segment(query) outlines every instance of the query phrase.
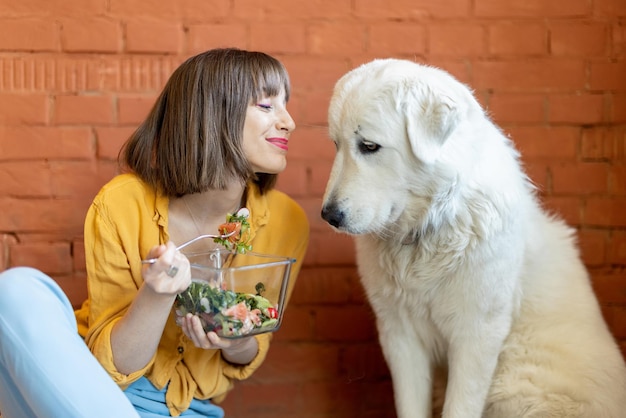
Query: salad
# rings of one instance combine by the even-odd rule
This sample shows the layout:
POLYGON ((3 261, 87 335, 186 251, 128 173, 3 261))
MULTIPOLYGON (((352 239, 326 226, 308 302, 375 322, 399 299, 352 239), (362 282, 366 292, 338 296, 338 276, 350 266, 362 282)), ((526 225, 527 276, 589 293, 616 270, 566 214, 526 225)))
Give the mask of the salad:
POLYGON ((177 296, 176 301, 177 313, 182 316, 189 312, 196 314, 199 318, 206 332, 214 331, 222 336, 232 337, 243 336, 253 331, 265 329, 269 330, 275 327, 278 321, 278 310, 269 300, 262 296, 264 285, 260 282, 255 286, 256 294, 236 292, 215 287, 203 282, 193 281, 189 288, 177 296))
POLYGON ((249 243, 250 235, 250 225, 248 221, 249 211, 247 208, 242 208, 235 214, 227 214, 226 221, 218 227, 218 233, 224 235, 234 231, 236 233, 226 238, 215 238, 214 242, 222 245, 229 250, 242 254, 248 251, 251 251, 252 247, 249 243))
MULTIPOLYGON (((199 317, 205 332, 213 331, 222 336, 231 337, 243 336, 253 331, 266 329, 270 330, 276 326, 278 321, 278 310, 267 298, 263 297, 265 286, 261 281, 255 285, 255 294, 231 291, 203 281, 192 281, 191 285, 183 292, 179 293, 176 298, 175 305, 176 313, 181 316, 191 313, 199 317)), ((249 243, 250 238, 249 209, 242 208, 235 214, 227 214, 226 222, 218 227, 219 234, 227 234, 236 231, 233 235, 226 238, 215 238, 214 242, 219 243, 232 252, 239 254, 244 254, 253 248, 249 243)))

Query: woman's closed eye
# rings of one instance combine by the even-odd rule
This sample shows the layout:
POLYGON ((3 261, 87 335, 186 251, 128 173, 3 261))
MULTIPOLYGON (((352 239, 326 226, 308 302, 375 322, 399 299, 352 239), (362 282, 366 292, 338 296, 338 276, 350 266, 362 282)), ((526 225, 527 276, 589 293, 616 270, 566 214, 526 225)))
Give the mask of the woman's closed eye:
POLYGON ((258 103, 257 106, 258 107, 264 110, 266 110, 268 111, 273 109, 273 106, 270 104, 258 103))

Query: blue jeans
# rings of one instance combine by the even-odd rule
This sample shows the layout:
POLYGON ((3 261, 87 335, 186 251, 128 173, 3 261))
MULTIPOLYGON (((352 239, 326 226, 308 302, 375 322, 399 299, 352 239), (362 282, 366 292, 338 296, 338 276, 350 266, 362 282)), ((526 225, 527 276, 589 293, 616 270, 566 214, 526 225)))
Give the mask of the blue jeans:
MULTIPOLYGON (((49 277, 37 270, 20 266, 0 273, 0 410, 3 418, 111 418, 147 418, 169 416, 165 403, 165 390, 159 391, 144 378, 132 384, 125 393, 114 382, 91 353, 78 333, 72 306, 60 287, 49 277)), ((195 417, 223 417, 223 410, 208 401, 194 400, 190 408, 182 416, 195 417)))

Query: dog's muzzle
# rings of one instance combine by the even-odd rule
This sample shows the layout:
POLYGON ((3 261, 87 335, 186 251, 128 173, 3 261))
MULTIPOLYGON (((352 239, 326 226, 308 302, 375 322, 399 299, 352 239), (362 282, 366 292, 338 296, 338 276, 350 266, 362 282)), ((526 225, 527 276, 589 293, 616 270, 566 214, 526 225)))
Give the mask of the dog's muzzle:
POLYGON ((337 228, 341 228, 344 224, 345 218, 345 214, 336 204, 330 203, 329 204, 322 206, 321 217, 331 225, 337 228))

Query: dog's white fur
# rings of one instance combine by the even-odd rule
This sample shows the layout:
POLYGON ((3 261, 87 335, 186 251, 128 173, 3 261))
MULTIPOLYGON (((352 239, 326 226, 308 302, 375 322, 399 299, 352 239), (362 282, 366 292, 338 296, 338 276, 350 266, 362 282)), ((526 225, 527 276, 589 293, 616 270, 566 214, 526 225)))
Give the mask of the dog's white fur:
POLYGON ((448 372, 443 416, 447 418, 586 417, 593 418, 626 417, 626 367, 615 342, 605 324, 574 241, 573 231, 541 208, 519 162, 515 148, 485 114, 469 89, 444 71, 403 60, 374 60, 347 73, 337 82, 329 108, 329 133, 338 148, 324 198, 322 216, 340 231, 355 235, 359 275, 376 316, 380 342, 392 376, 397 415, 401 418, 422 418, 430 415, 434 365, 446 363, 448 372))

